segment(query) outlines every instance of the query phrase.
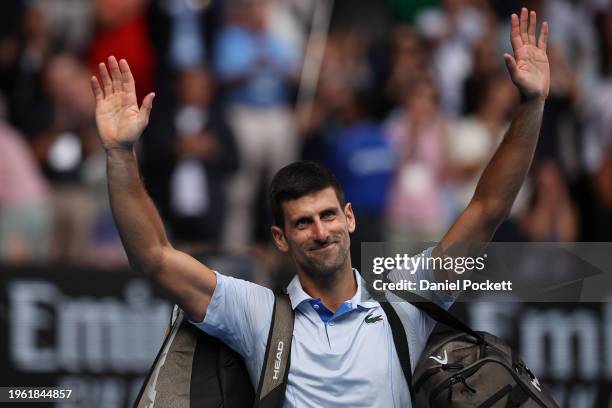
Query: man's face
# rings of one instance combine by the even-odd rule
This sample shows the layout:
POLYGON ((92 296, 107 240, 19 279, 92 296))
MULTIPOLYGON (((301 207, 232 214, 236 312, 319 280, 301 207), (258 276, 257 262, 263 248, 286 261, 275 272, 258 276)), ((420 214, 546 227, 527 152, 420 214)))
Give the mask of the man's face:
POLYGON ((285 224, 283 228, 272 226, 272 232, 276 245, 283 252, 290 253, 302 271, 315 278, 323 278, 331 276, 335 273, 350 260, 349 255, 350 239, 349 234, 355 230, 355 220, 350 203, 342 209, 333 187, 329 187, 324 189, 287 202, 282 203, 285 224))

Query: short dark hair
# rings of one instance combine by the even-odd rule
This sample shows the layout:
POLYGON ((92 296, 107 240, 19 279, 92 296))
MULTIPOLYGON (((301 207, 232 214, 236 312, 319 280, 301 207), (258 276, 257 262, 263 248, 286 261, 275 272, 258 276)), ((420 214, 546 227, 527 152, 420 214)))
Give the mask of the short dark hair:
POLYGON ((309 194, 320 191, 331 186, 334 190, 342 208, 346 204, 343 191, 339 182, 330 169, 319 163, 311 161, 299 161, 286 166, 278 171, 271 182, 269 196, 274 225, 284 228, 284 216, 282 207, 282 203, 287 201, 294 200, 309 194))

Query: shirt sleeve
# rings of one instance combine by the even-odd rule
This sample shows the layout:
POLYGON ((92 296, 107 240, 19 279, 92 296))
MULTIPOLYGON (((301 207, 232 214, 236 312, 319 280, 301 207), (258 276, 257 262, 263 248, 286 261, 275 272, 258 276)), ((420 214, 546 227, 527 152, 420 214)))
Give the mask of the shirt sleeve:
POLYGON ((264 348, 271 322, 274 303, 274 295, 271 290, 256 284, 243 280, 223 275, 215 271, 217 283, 204 319, 201 323, 190 322, 195 326, 212 336, 216 337, 237 352, 244 358, 251 357, 259 342, 263 342, 264 348))

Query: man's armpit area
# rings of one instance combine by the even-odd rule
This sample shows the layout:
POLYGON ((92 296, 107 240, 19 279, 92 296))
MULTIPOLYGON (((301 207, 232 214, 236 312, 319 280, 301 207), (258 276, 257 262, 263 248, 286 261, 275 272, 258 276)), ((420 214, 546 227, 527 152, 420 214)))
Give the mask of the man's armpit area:
POLYGON ((189 321, 196 327, 208 334, 217 338, 243 356, 251 353, 263 326, 270 324, 274 305, 274 295, 271 290, 262 286, 243 280, 223 275, 215 271, 217 283, 209 304, 203 322, 189 321))
POLYGON ((210 300, 206 308, 205 313, 201 320, 197 321, 190 319, 187 320, 195 326, 204 331, 204 325, 208 323, 213 319, 208 316, 214 315, 215 311, 214 310, 217 304, 221 301, 219 298, 223 298, 222 293, 225 289, 224 287, 225 283, 223 281, 228 278, 221 274, 216 271, 214 271, 216 278, 216 285, 210 300))

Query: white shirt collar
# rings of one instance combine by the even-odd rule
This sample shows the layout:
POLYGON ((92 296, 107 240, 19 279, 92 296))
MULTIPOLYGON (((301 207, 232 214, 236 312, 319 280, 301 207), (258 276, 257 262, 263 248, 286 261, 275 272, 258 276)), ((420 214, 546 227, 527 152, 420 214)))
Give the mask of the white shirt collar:
MULTIPOLYGON (((354 295, 350 300, 353 309, 359 306, 366 308, 370 308, 378 306, 378 302, 376 302, 366 290, 362 299, 362 285, 363 281, 358 271, 353 267, 353 271, 357 284, 357 289, 354 295)), ((296 274, 287 287, 287 292, 291 301, 291 305, 294 310, 303 302, 314 298, 307 294, 300 283, 299 276, 296 274)))

